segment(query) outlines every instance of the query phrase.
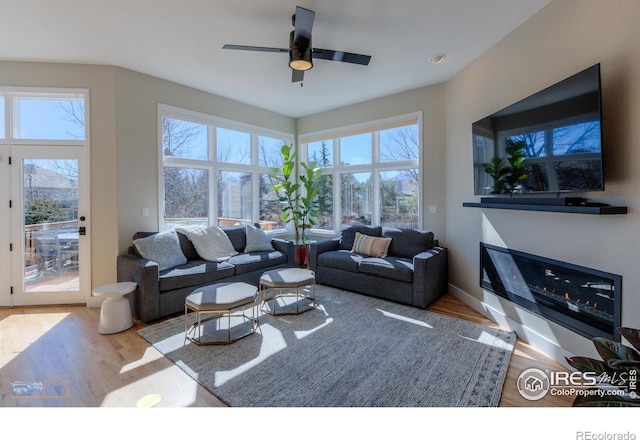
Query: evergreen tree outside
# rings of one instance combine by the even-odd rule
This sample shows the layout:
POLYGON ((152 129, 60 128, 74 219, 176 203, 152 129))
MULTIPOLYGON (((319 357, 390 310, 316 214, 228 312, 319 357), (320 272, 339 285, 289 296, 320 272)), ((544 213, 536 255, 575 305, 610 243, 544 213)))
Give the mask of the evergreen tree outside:
MULTIPOLYGON (((322 174, 318 180, 317 184, 318 190, 318 227, 321 229, 333 230, 333 177, 328 174, 322 174)), ((317 162, 321 170, 332 167, 328 145, 327 141, 321 141, 320 158, 314 157, 313 160, 317 162)))
POLYGON ((26 225, 33 225, 43 223, 48 223, 61 222, 67 220, 67 216, 62 207, 58 202, 41 198, 30 198, 25 201, 24 221, 26 225))

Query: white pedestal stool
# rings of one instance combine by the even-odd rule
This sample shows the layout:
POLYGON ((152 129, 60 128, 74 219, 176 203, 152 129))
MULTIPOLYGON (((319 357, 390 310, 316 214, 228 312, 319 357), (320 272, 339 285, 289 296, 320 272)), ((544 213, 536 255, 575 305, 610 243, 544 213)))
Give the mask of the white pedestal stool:
POLYGON ((101 334, 111 334, 121 332, 128 329, 133 326, 133 322, 129 300, 124 296, 134 291, 137 287, 136 282, 119 282, 113 284, 105 285, 95 288, 92 293, 96 296, 102 296, 106 298, 101 307, 100 318, 98 332, 101 334))

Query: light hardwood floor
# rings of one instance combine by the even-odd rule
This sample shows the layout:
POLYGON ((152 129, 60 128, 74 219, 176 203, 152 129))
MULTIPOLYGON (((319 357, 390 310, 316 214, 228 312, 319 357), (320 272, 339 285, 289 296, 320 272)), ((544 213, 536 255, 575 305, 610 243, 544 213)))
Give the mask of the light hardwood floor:
MULTIPOLYGON (((172 407, 217 407, 225 405, 194 381, 137 335, 137 330, 145 325, 138 322, 130 330, 112 335, 99 335, 97 331, 100 309, 81 306, 53 306, 41 307, 0 308, 0 407, 134 407, 143 397, 157 394, 162 398, 157 406, 172 407), (12 385, 20 381, 27 383, 42 383, 44 390, 35 397, 15 395, 12 385)), ((517 391, 516 378, 525 369, 533 367, 558 371, 565 369, 519 339, 512 357, 500 403, 500 407, 570 407, 572 399, 549 396, 534 402, 525 400, 517 391)), ((487 325, 496 325, 451 295, 446 295, 428 309, 432 311, 487 325)))

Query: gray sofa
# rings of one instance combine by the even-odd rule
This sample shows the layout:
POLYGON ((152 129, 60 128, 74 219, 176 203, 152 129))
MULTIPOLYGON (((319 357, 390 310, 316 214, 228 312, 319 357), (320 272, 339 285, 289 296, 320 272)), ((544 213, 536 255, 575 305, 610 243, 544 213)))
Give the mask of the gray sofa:
MULTIPOLYGON (((182 251, 187 259, 186 263, 160 271, 157 263, 143 258, 138 254, 135 247, 131 246, 128 253, 117 257, 117 281, 132 281, 138 284, 136 291, 129 295, 134 316, 144 322, 149 322, 184 311, 185 299, 195 288, 218 282, 246 282, 257 286, 261 275, 267 270, 293 266, 293 242, 277 239, 271 241, 274 251, 259 251, 244 253, 246 242, 245 225, 222 228, 239 254, 221 262, 206 261, 202 259, 189 239, 181 233, 177 233, 182 251)), ((139 232, 134 235, 133 240, 155 234, 151 232, 139 232)))
POLYGON ((310 269, 315 272, 317 283, 322 284, 381 298, 408 305, 424 308, 447 291, 448 279, 448 262, 447 249, 439 246, 432 232, 409 229, 386 228, 358 225, 343 230, 340 237, 315 242, 310 245, 309 252, 310 269), (356 231, 370 236, 391 238, 387 256, 380 258, 363 255, 352 251, 356 231))

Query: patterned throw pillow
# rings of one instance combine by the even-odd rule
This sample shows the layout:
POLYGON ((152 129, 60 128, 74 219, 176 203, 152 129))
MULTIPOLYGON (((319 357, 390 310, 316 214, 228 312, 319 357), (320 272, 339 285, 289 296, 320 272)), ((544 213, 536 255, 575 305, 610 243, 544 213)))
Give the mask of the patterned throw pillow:
POLYGON ((356 232, 352 252, 368 256, 382 258, 387 256, 389 246, 392 240, 391 238, 375 237, 356 232))

